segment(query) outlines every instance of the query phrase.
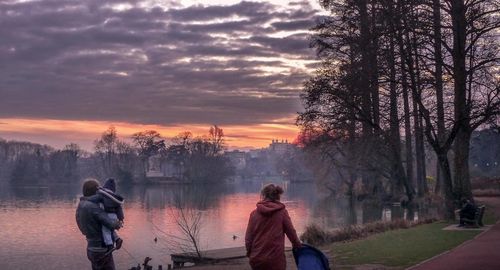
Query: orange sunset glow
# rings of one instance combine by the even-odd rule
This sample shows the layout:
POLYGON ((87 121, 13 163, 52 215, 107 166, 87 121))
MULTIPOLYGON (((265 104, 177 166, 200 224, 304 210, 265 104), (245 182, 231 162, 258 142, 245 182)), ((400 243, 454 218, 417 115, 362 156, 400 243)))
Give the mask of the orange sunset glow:
POLYGON ((181 132, 191 131, 195 137, 207 134, 210 126, 216 124, 224 130, 226 146, 231 149, 245 149, 266 147, 273 139, 293 141, 298 131, 295 122, 297 112, 303 109, 299 96, 305 82, 319 62, 314 51, 309 48, 309 30, 323 14, 316 2, 262 1, 188 1, 136 1, 135 4, 115 2, 106 3, 97 11, 80 2, 61 2, 55 10, 50 4, 37 1, 15 1, 3 7, 15 26, 17 19, 33 20, 35 34, 32 39, 23 33, 23 29, 11 29, 12 36, 4 37, 7 47, 0 49, 0 53, 9 62, 9 68, 0 72, 0 77, 5 82, 0 90, 0 139, 28 141, 60 148, 69 143, 76 143, 86 150, 91 151, 95 140, 110 126, 115 126, 119 136, 126 141, 133 133, 148 130, 155 130, 168 139, 181 132), (49 18, 75 18, 73 26, 64 23, 57 27, 49 23, 36 23, 38 16, 49 18), (289 14, 290 18, 279 22, 273 14, 289 14), (26 15, 17 9, 24 6, 33 6, 26 15), (144 13, 133 19, 128 16, 129 12, 144 13), (36 37, 38 33, 53 32, 58 34, 36 37), (49 39, 50 46, 39 41, 49 39), (205 8, 215 14, 207 14, 205 8), (261 22, 263 13, 267 19, 261 22), (200 11, 205 17, 197 16, 200 11), (223 27, 228 23, 233 27, 223 27), (142 24, 147 21, 155 23, 142 24))
MULTIPOLYGON (((133 133, 146 130, 155 130, 167 138, 171 138, 182 132, 187 131, 192 132, 194 136, 202 136, 208 132, 209 125, 196 124, 182 125, 182 124, 166 126, 162 125, 142 124, 122 122, 70 120, 42 119, 10 118, 0 118, 0 133, 7 139, 26 139, 35 142, 46 143, 55 147, 61 147, 72 142, 78 142, 85 150, 91 150, 93 146, 93 141, 101 135, 108 127, 113 126, 116 128, 120 137, 126 139, 130 137, 133 133)), ((278 119, 273 122, 250 125, 238 125, 222 126, 226 137, 226 143, 229 148, 255 148, 266 147, 272 139, 285 139, 291 142, 297 136, 298 128, 294 123, 294 119, 291 117, 287 119, 278 119)))

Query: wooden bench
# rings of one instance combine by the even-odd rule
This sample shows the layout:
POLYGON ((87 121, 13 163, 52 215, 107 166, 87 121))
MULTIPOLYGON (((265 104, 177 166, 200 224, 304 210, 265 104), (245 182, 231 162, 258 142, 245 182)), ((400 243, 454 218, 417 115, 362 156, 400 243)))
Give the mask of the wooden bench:
POLYGON ((479 227, 485 226, 484 225, 482 221, 484 214, 485 210, 485 206, 483 205, 479 206, 478 206, 475 213, 474 219, 470 219, 464 218, 461 220, 470 226, 479 227))

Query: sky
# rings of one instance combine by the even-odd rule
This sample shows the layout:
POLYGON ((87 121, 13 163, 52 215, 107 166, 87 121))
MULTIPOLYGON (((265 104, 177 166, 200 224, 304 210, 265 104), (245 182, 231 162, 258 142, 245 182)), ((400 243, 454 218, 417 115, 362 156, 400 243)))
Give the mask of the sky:
POLYGON ((137 0, 133 1, 111 0, 1 0, 0 8, 0 138, 32 141, 60 147, 71 142, 79 143, 84 149, 91 150, 93 141, 111 125, 115 126, 120 137, 126 138, 138 131, 155 129, 168 138, 188 129, 198 136, 207 133, 211 125, 216 124, 224 129, 228 146, 232 148, 256 148, 268 145, 272 139, 294 139, 298 131, 294 121, 302 107, 299 96, 303 84, 317 63, 314 50, 309 47, 308 29, 321 19, 322 13, 316 0, 307 1, 253 1, 219 0, 201 1, 137 0))

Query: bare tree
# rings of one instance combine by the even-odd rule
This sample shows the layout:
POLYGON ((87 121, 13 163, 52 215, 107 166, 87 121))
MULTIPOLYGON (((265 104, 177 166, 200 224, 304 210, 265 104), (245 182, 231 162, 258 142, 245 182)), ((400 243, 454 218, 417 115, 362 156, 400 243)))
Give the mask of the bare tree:
POLYGON ((218 125, 212 125, 214 126, 210 127, 208 139, 212 146, 212 153, 214 156, 220 154, 222 150, 223 151, 225 147, 224 142, 224 134, 223 129, 217 126, 218 125))
POLYGON ((95 152, 98 156, 100 158, 103 170, 103 173, 107 176, 113 175, 114 170, 115 166, 115 158, 118 139, 116 128, 114 126, 110 126, 106 131, 102 133, 101 137, 94 142, 94 146, 95 152))
POLYGON ((178 248, 185 252, 193 252, 200 258, 202 257, 200 245, 200 235, 202 227, 203 227, 202 212, 193 208, 187 208, 184 206, 177 206, 177 216, 175 220, 175 223, 180 230, 182 236, 178 237, 174 240, 177 244, 178 248))
POLYGON ((168 216, 173 222, 174 227, 179 230, 180 234, 176 234, 165 231, 153 223, 152 224, 156 229, 157 231, 161 232, 163 239, 168 244, 168 249, 172 252, 182 252, 194 254, 196 256, 201 260, 202 256, 201 243, 200 238, 202 229, 204 225, 203 218, 203 212, 193 207, 188 206, 179 195, 174 198, 174 207, 169 211, 168 216))

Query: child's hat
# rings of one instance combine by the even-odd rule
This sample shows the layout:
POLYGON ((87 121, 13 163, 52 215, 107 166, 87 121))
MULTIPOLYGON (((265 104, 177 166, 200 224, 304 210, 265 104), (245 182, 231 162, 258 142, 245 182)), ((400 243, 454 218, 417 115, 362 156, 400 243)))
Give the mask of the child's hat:
POLYGON ((114 192, 116 191, 116 187, 115 180, 112 178, 108 178, 105 183, 103 187, 104 188, 105 188, 114 192))

